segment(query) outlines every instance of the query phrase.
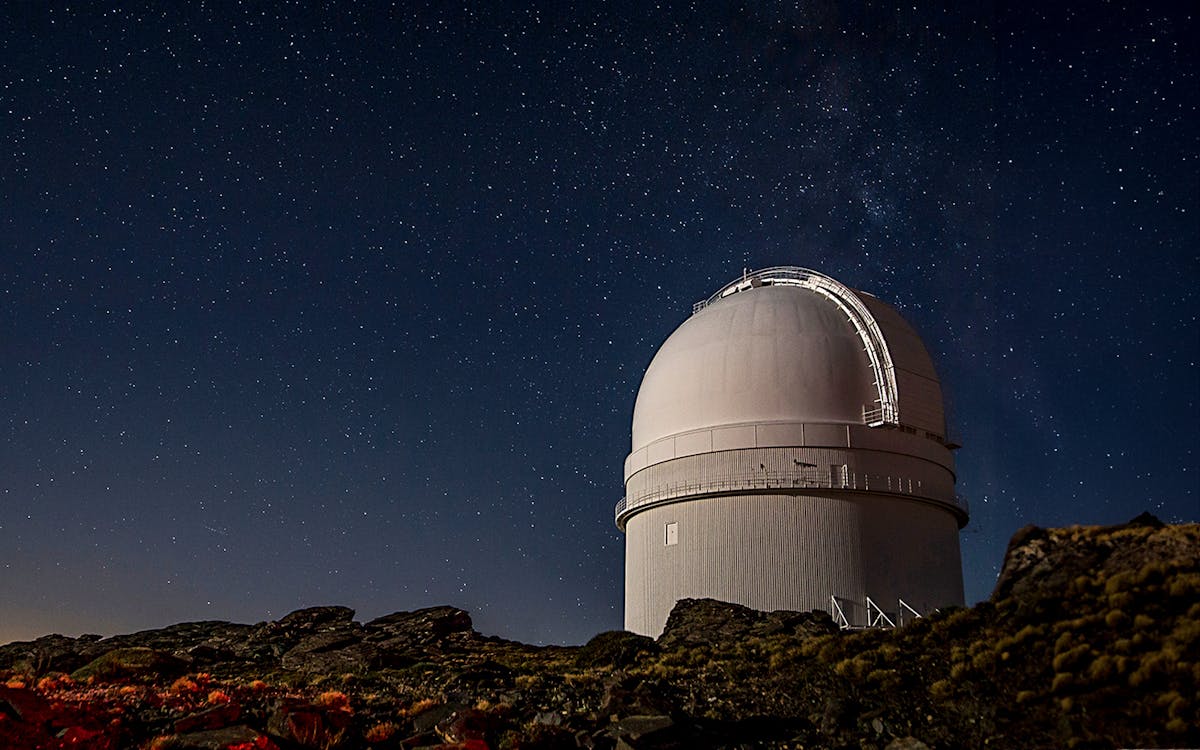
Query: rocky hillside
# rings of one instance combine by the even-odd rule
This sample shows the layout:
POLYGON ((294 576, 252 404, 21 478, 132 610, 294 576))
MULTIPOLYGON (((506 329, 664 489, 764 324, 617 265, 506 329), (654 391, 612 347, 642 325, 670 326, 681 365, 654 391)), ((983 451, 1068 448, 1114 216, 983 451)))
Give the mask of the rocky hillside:
POLYGON ((602 633, 582 647, 536 647, 479 635, 465 612, 449 607, 398 613, 360 624, 342 607, 309 608, 257 626, 205 621, 111 638, 50 636, 0 647, 0 748, 177 748, 611 748, 791 747, 800 748, 1080 748, 1200 746, 1200 525, 1165 526, 1149 516, 1118 527, 1026 528, 1014 536, 993 598, 970 609, 943 611, 893 630, 837 631, 826 613, 761 612, 710 600, 680 601, 658 641, 622 632, 602 633))

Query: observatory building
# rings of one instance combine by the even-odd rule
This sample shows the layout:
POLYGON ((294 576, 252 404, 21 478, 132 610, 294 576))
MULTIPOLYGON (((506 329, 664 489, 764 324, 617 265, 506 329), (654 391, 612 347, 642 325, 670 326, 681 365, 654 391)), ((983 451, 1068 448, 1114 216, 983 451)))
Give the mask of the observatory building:
POLYGON ((633 409, 632 450, 624 465, 625 496, 616 507, 616 524, 626 533, 625 628, 656 637, 678 599, 709 597, 764 610, 828 610, 845 628, 894 624, 942 606, 964 603, 958 531, 968 520, 967 506, 955 495, 954 446, 948 439, 940 383, 925 347, 910 325, 888 304, 812 270, 777 266, 745 275, 694 306, 693 314, 667 339, 648 366, 633 409))

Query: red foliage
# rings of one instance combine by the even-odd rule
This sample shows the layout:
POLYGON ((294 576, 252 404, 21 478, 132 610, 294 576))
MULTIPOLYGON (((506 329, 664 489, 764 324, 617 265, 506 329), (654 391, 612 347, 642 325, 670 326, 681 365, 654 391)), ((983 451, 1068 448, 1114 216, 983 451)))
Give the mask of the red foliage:
POLYGON ((257 739, 252 742, 239 743, 227 746, 226 750, 279 750, 278 746, 265 735, 260 735, 257 739))
POLYGON ((17 749, 26 748, 33 750, 64 750, 68 748, 86 748, 97 750, 117 750, 121 745, 122 725, 113 715, 113 706, 109 704, 78 704, 59 701, 50 702, 33 690, 0 686, 0 747, 17 749))

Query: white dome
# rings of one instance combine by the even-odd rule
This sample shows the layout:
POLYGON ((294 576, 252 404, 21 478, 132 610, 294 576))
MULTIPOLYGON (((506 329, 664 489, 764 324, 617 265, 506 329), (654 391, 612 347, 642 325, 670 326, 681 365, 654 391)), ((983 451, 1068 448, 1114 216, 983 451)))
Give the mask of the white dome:
POLYGON ((672 334, 657 353, 645 374, 634 408, 631 445, 635 451, 659 439, 699 429, 763 422, 862 422, 863 407, 875 401, 874 378, 862 342, 842 311, 816 292, 798 287, 766 286, 737 293, 698 312, 672 334))
POLYGON ((864 414, 891 400, 888 422, 907 424, 943 438, 945 431, 940 385, 927 352, 914 331, 894 309, 870 295, 853 291, 819 274, 794 269, 811 277, 815 287, 769 282, 716 296, 668 337, 652 361, 640 386, 632 418, 632 453, 665 438, 698 430, 746 424, 864 424, 864 414))

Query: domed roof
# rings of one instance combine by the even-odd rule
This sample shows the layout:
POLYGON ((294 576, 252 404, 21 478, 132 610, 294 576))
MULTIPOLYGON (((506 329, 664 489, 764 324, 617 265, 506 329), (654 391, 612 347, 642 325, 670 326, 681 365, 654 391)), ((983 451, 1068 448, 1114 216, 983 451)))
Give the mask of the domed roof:
POLYGON ((890 306, 814 272, 788 268, 765 270, 727 287, 705 303, 666 340, 651 362, 639 390, 633 413, 632 448, 634 452, 663 438, 696 430, 735 425, 781 423, 864 423, 864 411, 879 410, 885 422, 898 422, 897 374, 901 385, 910 385, 909 403, 920 426, 944 435, 940 388, 927 354, 914 332, 890 306), (786 272, 774 283, 769 271, 786 272))

